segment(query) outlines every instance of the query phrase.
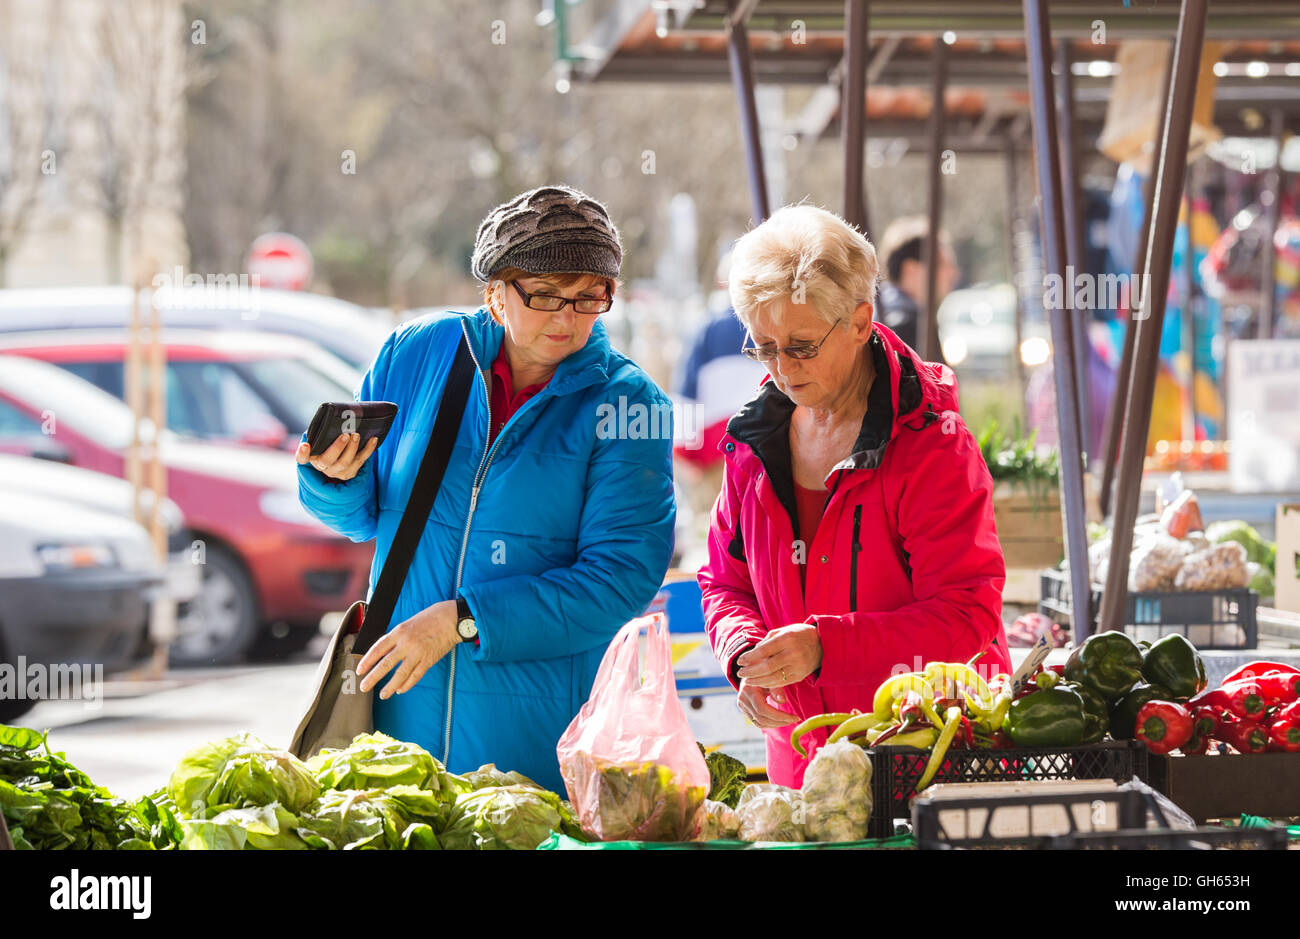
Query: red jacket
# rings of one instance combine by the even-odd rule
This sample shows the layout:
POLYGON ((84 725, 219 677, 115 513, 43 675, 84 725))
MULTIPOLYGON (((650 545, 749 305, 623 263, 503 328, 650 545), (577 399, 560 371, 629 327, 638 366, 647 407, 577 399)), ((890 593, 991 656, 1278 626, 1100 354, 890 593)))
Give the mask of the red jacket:
MULTIPOLYGON (((889 329, 876 322, 869 345, 878 370, 854 452, 827 475, 828 503, 812 542, 807 546, 806 599, 793 549, 798 533, 788 430, 794 404, 770 381, 732 418, 720 446, 726 462, 723 487, 713 509, 707 562, 699 572, 707 629, 714 652, 735 686, 736 658, 774 629, 794 623, 815 623, 824 653, 819 672, 786 689, 787 703, 780 706, 802 718, 831 711, 870 710, 876 687, 893 673, 918 670, 929 661, 963 661, 988 648, 979 665, 984 674, 1011 670, 1000 611, 1005 569, 994 521, 991 478, 975 439, 957 412, 956 380, 948 366, 925 362, 889 329)), ((790 726, 766 731, 769 778, 780 784, 799 787, 807 763, 789 747, 790 726)))

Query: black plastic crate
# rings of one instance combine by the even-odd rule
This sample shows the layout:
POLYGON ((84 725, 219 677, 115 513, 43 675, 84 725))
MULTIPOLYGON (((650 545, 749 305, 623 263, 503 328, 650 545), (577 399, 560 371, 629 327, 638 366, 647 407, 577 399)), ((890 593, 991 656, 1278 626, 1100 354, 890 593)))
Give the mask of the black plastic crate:
POLYGON ((1113 832, 1077 832, 1053 837, 1043 846, 1051 849, 1074 850, 1096 849, 1117 850, 1287 850, 1288 832, 1283 828, 1257 829, 1200 827, 1192 830, 1164 829, 1130 829, 1113 832))
MULTIPOLYGON (((916 803, 912 810, 914 834, 920 849, 977 848, 981 847, 1046 849, 1054 847, 1054 839, 1066 834, 1091 833, 1091 827, 1080 827, 1078 819, 1086 818, 1090 825, 1100 799, 1097 793, 1029 792, 991 796, 947 799, 933 803, 916 803), (1008 816, 1023 817, 1027 830, 1023 835, 1009 836, 996 832, 999 819, 1006 821, 1008 816), (964 824, 951 826, 966 831, 964 836, 945 830, 945 818, 951 821, 953 813, 958 813, 964 824), (1069 832, 1062 832, 1054 822, 1065 820, 1069 832), (1035 812, 1040 808, 1059 808, 1061 812, 1035 812)), ((1147 822, 1148 799, 1138 790, 1124 790, 1106 794, 1103 801, 1108 805, 1113 803, 1115 816, 1110 822, 1120 829, 1142 828, 1147 822)))
MULTIPOLYGON (((995 782, 1060 779, 1111 779, 1123 783, 1136 776, 1144 780, 1149 776, 1148 749, 1138 741, 1104 741, 1087 746, 1048 748, 982 749, 949 749, 932 783, 995 782)), ((910 801, 929 761, 930 751, 916 748, 886 746, 869 750, 873 768, 872 782, 873 800, 869 837, 878 838, 893 834, 895 818, 911 818, 910 801)))
MULTIPOLYGON (((1154 641, 1164 635, 1179 633, 1189 638, 1198 649, 1255 649, 1258 644, 1258 628, 1256 614, 1259 596, 1247 587, 1216 591, 1152 591, 1127 593, 1125 611, 1126 632, 1136 639, 1154 641), (1231 627, 1240 627, 1239 633, 1231 627)), ((1071 590, 1067 571, 1049 569, 1041 572, 1039 612, 1058 620, 1071 617, 1071 590)), ((1101 603, 1102 587, 1093 584, 1094 628, 1101 603)))

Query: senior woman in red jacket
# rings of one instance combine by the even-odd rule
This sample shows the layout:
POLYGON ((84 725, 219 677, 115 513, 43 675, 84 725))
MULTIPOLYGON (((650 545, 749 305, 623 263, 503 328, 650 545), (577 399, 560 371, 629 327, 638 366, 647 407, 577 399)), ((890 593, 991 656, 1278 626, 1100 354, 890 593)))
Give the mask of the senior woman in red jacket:
POLYGON ((805 717, 831 711, 870 710, 875 690, 892 673, 916 670, 929 661, 966 661, 983 650, 984 669, 1010 670, 1000 609, 1005 566, 995 529, 991 478, 973 436, 958 414, 955 377, 947 366, 927 362, 873 317, 879 269, 874 248, 862 234, 838 217, 812 205, 785 207, 745 235, 734 250, 729 288, 734 307, 751 336, 746 354, 766 364, 769 374, 754 397, 730 420, 720 446, 725 458, 725 480, 712 512, 708 561, 699 571, 708 634, 715 654, 738 693, 739 708, 766 735, 769 778, 780 784, 799 787, 807 762, 789 746, 789 731, 805 717))

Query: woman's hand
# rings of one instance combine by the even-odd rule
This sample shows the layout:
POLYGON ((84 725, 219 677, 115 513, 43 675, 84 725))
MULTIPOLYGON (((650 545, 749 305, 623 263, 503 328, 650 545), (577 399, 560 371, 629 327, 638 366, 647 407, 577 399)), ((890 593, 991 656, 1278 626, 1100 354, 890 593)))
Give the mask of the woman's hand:
POLYGON ((797 623, 771 631, 754 647, 737 658, 737 677, 763 688, 779 688, 799 683, 821 666, 823 651, 816 628, 813 624, 797 623))
POLYGON ((295 455, 297 464, 304 465, 310 462, 315 468, 327 476, 339 480, 348 480, 356 476, 361 467, 377 448, 379 441, 378 437, 372 438, 358 455, 360 433, 340 434, 329 448, 315 458, 310 455, 310 444, 304 441, 299 446, 295 455))
POLYGON ((770 689, 752 684, 742 678, 739 688, 737 702, 742 713, 751 723, 760 728, 774 728, 792 725, 799 721, 799 716, 776 709, 767 703, 770 689))
POLYGON ((457 605, 455 601, 443 601, 434 604, 406 620, 380 638, 363 657, 358 667, 358 675, 362 677, 359 687, 362 692, 368 692, 391 670, 400 662, 400 667, 380 692, 380 698, 386 699, 394 693, 404 693, 415 685, 427 670, 443 658, 461 641, 456 626, 457 605))

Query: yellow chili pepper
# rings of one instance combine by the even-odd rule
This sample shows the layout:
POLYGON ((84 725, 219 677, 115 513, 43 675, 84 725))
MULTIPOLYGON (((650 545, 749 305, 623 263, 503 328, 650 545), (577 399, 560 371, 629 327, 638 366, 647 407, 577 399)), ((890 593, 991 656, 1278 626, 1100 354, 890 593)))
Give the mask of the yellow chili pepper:
POLYGON ((936 774, 957 731, 961 724, 961 709, 956 707, 949 707, 946 713, 944 725, 932 752, 923 775, 917 786, 918 792, 928 786, 936 774))
POLYGON ((925 749, 934 745, 938 738, 940 732, 932 727, 901 734, 897 734, 876 745, 881 746, 904 746, 925 749))
POLYGON ((988 685, 974 669, 963 663, 932 662, 927 665, 922 675, 930 684, 943 690, 943 697, 957 697, 956 691, 963 687, 970 689, 985 709, 991 707, 993 696, 988 685), (955 693, 949 694, 949 689, 955 693))
MULTIPOLYGON (((927 717, 933 712, 934 691, 929 682, 924 679, 920 673, 907 673, 889 678, 880 685, 873 700, 873 713, 882 720, 892 717, 892 707, 895 699, 911 689, 921 695, 923 709, 928 708, 927 717)), ((942 721, 935 721, 937 726, 942 721)))
POLYGON ((837 727, 827 740, 828 745, 859 733, 876 729, 883 729, 885 723, 892 723, 892 717, 883 722, 872 713, 851 716, 837 727))
POLYGON ((803 758, 808 755, 800 743, 801 738, 812 730, 825 726, 839 725, 859 715, 845 712, 820 714, 809 718, 795 727, 791 733, 790 742, 793 749, 803 758))

